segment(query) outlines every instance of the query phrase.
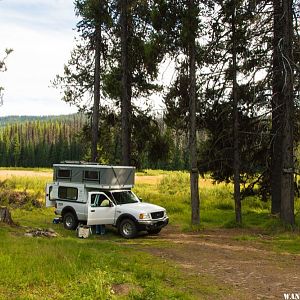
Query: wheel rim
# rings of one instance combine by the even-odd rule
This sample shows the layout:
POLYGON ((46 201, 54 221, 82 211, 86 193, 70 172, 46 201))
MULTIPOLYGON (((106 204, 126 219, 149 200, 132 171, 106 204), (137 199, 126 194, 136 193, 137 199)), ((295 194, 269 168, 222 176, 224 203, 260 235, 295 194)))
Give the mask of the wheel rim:
POLYGON ((128 222, 129 223, 125 223, 123 226, 123 231, 124 235, 128 236, 132 235, 133 231, 133 229, 132 225, 128 222))
POLYGON ((73 217, 71 216, 67 216, 65 220, 65 223, 67 227, 72 227, 73 223, 73 217))

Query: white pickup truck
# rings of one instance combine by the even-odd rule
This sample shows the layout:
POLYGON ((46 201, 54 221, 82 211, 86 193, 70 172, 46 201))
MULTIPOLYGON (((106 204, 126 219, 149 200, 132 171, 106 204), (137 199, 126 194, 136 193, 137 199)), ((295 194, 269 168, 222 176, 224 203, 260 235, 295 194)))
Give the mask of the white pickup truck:
MULTIPOLYGON (((164 208, 156 205, 142 202, 131 190, 133 183, 122 181, 122 178, 127 178, 127 176, 120 176, 114 181, 118 184, 113 184, 104 189, 101 183, 75 182, 81 180, 72 180, 72 174, 78 165, 71 164, 70 180, 59 180, 59 175, 67 175, 68 164, 55 165, 54 178, 55 182, 47 184, 46 189, 46 207, 56 206, 55 214, 62 216, 63 224, 66 229, 75 229, 80 222, 89 225, 95 225, 99 224, 110 225, 117 227, 120 234, 126 238, 132 238, 136 236, 139 231, 146 231, 151 234, 156 234, 160 232, 162 228, 168 224, 169 219, 164 208), (59 169, 64 171, 59 173, 59 169)), ((100 172, 104 166, 96 165, 96 166, 84 164, 83 175, 88 167, 89 172, 100 172)), ((119 166, 119 171, 114 170, 114 174, 117 176, 122 173, 119 166)), ((92 174, 92 178, 96 178, 96 174, 92 174)), ((118 168, 109 166, 105 166, 109 168, 118 168)), ((105 169, 107 175, 108 169, 105 169)))

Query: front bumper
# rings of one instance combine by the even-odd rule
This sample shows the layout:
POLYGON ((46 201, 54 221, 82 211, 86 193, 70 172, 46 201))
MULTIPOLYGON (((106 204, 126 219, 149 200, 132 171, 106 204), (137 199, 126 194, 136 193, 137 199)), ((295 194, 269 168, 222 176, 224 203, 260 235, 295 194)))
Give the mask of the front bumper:
POLYGON ((168 217, 164 217, 166 218, 151 220, 138 220, 138 224, 139 230, 143 230, 156 229, 165 227, 169 222, 169 218, 168 217))

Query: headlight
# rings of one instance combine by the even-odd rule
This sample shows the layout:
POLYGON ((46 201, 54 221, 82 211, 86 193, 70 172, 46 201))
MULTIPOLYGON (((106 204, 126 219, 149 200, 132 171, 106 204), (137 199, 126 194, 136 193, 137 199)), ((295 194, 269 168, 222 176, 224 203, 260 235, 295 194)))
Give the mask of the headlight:
POLYGON ((151 215, 148 213, 142 213, 139 215, 139 219, 151 219, 151 215))

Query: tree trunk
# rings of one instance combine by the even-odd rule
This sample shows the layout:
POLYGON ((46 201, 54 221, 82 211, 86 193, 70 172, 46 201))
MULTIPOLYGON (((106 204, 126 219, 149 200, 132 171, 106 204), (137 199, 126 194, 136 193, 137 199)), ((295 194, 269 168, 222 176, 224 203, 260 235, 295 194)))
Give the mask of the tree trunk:
POLYGON ((287 224, 294 225, 295 221, 294 216, 294 177, 293 179, 294 170, 293 135, 294 111, 293 88, 293 55, 292 51, 293 25, 292 0, 287 0, 283 1, 282 0, 283 12, 282 18, 284 23, 282 29, 283 33, 282 50, 282 63, 285 82, 283 88, 283 102, 284 112, 282 120, 282 170, 281 193, 281 208, 280 215, 282 220, 287 224))
POLYGON ((94 82, 94 102, 93 106, 92 125, 92 160, 93 162, 97 162, 98 158, 98 153, 97 148, 99 137, 99 121, 100 99, 100 69, 101 47, 101 24, 97 24, 95 30, 95 59, 94 82))
POLYGON ((11 225, 15 225, 15 224, 12 219, 11 216, 9 209, 6 207, 0 207, 0 222, 7 223, 5 224, 11 225))
POLYGON ((293 80, 293 60, 292 49, 293 27, 292 0, 280 1, 282 0, 273 0, 274 16, 274 42, 273 67, 273 90, 272 113, 272 127, 273 138, 271 174, 272 194, 272 212, 277 214, 280 210, 280 217, 283 222, 290 225, 294 225, 294 188, 293 175, 294 171, 293 148, 293 123, 294 119, 293 80))
POLYGON ((282 69, 280 55, 281 57, 279 44, 282 38, 282 33, 281 29, 283 25, 282 22, 282 12, 281 1, 275 0, 273 2, 274 17, 273 20, 273 30, 274 34, 273 39, 273 71, 272 94, 272 119, 271 142, 271 165, 270 169, 271 181, 271 197, 272 201, 271 212, 273 214, 280 214, 281 198, 281 170, 282 160, 281 143, 282 139, 281 126, 281 117, 283 113, 283 108, 280 102, 282 98, 283 84, 282 69))
MULTIPOLYGON (((190 157, 190 180, 191 202, 191 222, 194 226, 200 224, 200 202, 198 180, 199 182, 199 175, 197 163, 197 151, 196 128, 196 59, 195 55, 196 50, 195 39, 195 33, 191 26, 190 38, 189 47, 189 70, 190 80, 189 97, 190 125, 189 139, 190 157)), ((189 3, 191 13, 190 18, 194 15, 193 9, 195 9, 195 4, 193 0, 190 0, 189 3)), ((193 23, 194 20, 190 21, 193 23)))
POLYGON ((240 164, 239 141, 239 126, 238 103, 238 95, 237 72, 237 50, 236 52, 237 47, 236 42, 237 42, 236 31, 236 5, 235 0, 233 0, 232 26, 232 53, 233 83, 232 95, 233 99, 233 120, 234 118, 233 125, 233 158, 234 180, 234 190, 235 210, 236 222, 241 225, 242 221, 241 206, 240 187, 240 164))
POLYGON ((121 129, 122 151, 122 164, 126 166, 130 165, 131 159, 131 149, 130 145, 131 141, 131 126, 130 122, 131 112, 131 85, 129 81, 129 74, 128 51, 128 0, 121 0, 121 15, 120 19, 121 27, 121 57, 122 79, 122 83, 121 106, 121 129))

